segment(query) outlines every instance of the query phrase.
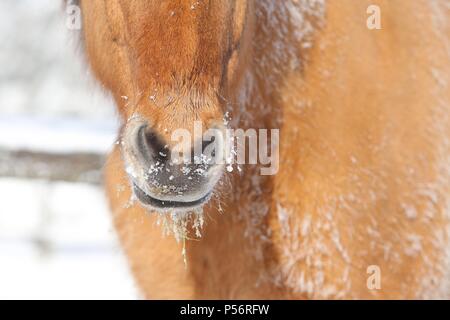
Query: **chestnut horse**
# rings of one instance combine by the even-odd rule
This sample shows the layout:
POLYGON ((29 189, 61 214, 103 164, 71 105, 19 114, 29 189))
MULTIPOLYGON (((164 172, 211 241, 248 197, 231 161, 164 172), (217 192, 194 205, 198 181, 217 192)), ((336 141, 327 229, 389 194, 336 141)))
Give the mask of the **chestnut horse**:
POLYGON ((144 298, 247 298, 251 299, 384 298, 450 298, 450 139, 449 103, 450 46, 449 8, 446 0, 285 0, 81 0, 84 45, 87 58, 96 77, 115 99, 123 125, 119 138, 106 166, 106 186, 116 229, 138 285, 144 298), (170 134, 181 127, 191 133, 195 120, 205 128, 280 129, 278 172, 273 175, 260 175, 261 164, 244 165, 230 173, 223 164, 212 164, 205 169, 209 174, 189 181, 176 165, 170 175, 163 170, 149 173, 154 164, 167 161, 163 156, 175 147, 170 134), (174 219, 203 209, 204 221, 200 239, 193 231, 195 220, 187 221, 188 241, 178 241, 174 236, 162 236, 161 216, 174 219))

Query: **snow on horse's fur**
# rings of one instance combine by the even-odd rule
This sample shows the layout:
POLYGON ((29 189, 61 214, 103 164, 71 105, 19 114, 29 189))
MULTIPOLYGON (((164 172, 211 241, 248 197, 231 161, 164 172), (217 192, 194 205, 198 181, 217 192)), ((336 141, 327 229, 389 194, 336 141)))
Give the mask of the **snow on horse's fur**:
POLYGON ((204 223, 201 239, 186 242, 186 266, 181 253, 184 244, 171 237, 162 237, 157 215, 150 213, 137 202, 129 202, 132 195, 118 146, 112 153, 106 167, 106 186, 117 231, 138 284, 145 298, 446 298, 450 296, 449 273, 450 163, 449 76, 450 72, 449 9, 445 1, 377 0, 382 16, 382 30, 371 30, 366 27, 367 7, 374 1, 334 0, 160 1, 82 0, 85 46, 88 59, 99 80, 115 97, 119 112, 124 121, 138 113, 156 126, 162 135, 197 120, 205 124, 222 118, 228 110, 231 117, 230 126, 245 128, 280 128, 280 170, 276 176, 260 176, 256 166, 242 166, 243 171, 227 175, 216 191, 216 195, 204 208, 204 223), (156 93, 163 98, 175 90, 198 107, 175 103, 168 108, 152 106, 149 97, 156 93), (368 288, 369 266, 379 267, 381 288, 368 288))

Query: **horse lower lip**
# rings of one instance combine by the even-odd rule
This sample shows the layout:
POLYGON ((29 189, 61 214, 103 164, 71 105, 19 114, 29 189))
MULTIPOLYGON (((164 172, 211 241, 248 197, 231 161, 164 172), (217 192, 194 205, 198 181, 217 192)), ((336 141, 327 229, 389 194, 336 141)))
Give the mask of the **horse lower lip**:
POLYGON ((133 183, 133 189, 136 196, 143 204, 148 205, 156 209, 172 209, 193 208, 198 207, 208 201, 211 195, 211 192, 197 200, 187 202, 166 200, 160 200, 153 197, 144 192, 140 187, 133 183))

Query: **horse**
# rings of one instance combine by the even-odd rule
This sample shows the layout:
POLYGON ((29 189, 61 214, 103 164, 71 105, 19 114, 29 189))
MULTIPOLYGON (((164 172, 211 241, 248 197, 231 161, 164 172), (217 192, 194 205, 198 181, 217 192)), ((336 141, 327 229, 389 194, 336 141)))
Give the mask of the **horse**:
MULTIPOLYGON (((283 1, 261 0, 132 0, 81 0, 83 47, 91 70, 101 84, 113 97, 123 124, 105 167, 105 184, 115 228, 143 299, 421 299, 450 297, 450 173, 449 6, 445 1, 409 0, 289 0, 283 1), (189 150, 191 143, 177 144, 171 139, 173 132, 180 129, 192 134, 194 122, 223 133, 228 128, 279 130, 278 153, 274 160, 279 168, 275 174, 261 175, 262 163, 231 166, 222 163, 190 164, 188 170, 207 172, 199 177, 182 173, 183 167, 169 162, 167 154, 176 149, 189 150), (159 170, 157 164, 166 165, 166 170, 159 170)), ((216 147, 224 149, 226 144, 218 138, 216 147)))

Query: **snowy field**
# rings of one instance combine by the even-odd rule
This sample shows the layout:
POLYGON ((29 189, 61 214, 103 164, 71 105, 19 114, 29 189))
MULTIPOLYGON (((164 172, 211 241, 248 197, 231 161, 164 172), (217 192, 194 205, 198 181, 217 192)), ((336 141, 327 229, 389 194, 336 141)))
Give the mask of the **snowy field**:
POLYGON ((117 244, 109 218, 107 207, 102 190, 96 186, 73 183, 20 180, 13 178, 0 178, 0 193, 3 199, 0 204, 0 299, 131 299, 137 296, 123 257, 117 244))
MULTIPOLYGON (((2 43, 0 56, 0 299, 137 299, 138 295, 111 225, 107 204, 102 190, 98 183, 100 171, 93 173, 95 183, 87 183, 74 180, 33 178, 27 176, 29 172, 18 175, 21 153, 55 156, 63 155, 69 159, 71 154, 88 154, 103 157, 113 144, 118 126, 111 100, 97 87, 83 65, 83 58, 76 51, 78 32, 65 29, 65 14, 61 0, 1 0, 0 5, 0 36, 2 43), (8 158, 14 152, 16 158, 8 158)), ((37 166, 40 175, 53 168, 43 165, 37 166)), ((75 164, 67 161, 67 172, 73 170, 75 164)))

